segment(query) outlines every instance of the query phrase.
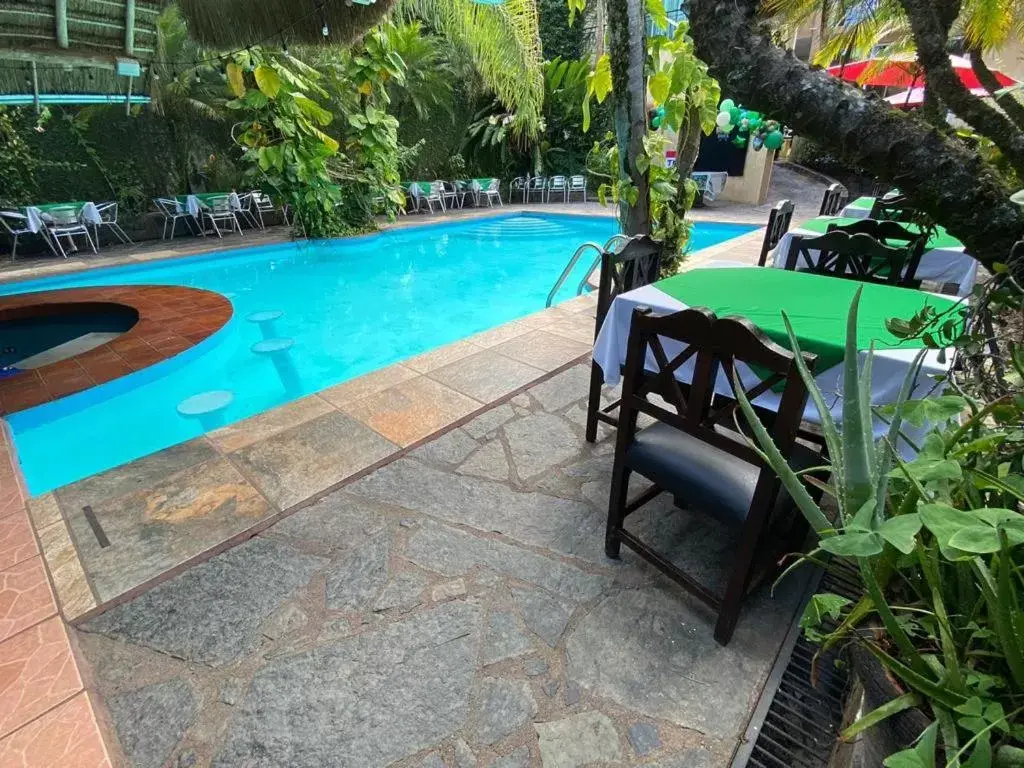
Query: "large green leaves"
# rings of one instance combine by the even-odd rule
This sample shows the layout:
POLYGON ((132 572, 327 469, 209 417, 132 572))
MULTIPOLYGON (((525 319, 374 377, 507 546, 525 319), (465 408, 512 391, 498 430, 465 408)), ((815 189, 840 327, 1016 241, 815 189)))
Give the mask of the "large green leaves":
POLYGON ((282 85, 281 78, 274 67, 265 64, 261 64, 254 69, 254 77, 261 92, 269 99, 275 99, 280 90, 282 85))

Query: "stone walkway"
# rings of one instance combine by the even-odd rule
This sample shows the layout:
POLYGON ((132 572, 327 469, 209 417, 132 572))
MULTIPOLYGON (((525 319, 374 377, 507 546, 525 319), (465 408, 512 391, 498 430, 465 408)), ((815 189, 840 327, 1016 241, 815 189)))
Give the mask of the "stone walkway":
MULTIPOLYGON (((603 557, 602 546, 613 442, 607 429, 595 446, 582 440, 588 366, 576 365, 277 523, 258 536, 79 626, 76 639, 89 663, 128 764, 136 768, 418 767, 566 768, 587 765, 705 768, 728 765, 793 612, 801 584, 793 582, 750 599, 730 646, 716 645, 709 611, 629 554, 618 564, 603 557)), ((664 497, 636 515, 635 526, 708 584, 721 585, 731 537, 707 520, 676 509, 664 497)))

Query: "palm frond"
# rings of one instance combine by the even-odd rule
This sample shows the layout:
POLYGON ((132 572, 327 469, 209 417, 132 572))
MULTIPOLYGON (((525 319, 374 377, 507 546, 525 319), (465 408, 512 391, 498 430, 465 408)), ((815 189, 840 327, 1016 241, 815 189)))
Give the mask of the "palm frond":
POLYGON ((544 90, 541 66, 542 60, 537 8, 534 0, 508 0, 500 5, 481 5, 468 0, 399 0, 398 11, 404 17, 422 19, 452 42, 465 50, 484 81, 506 108, 517 115, 515 130, 530 138, 540 129, 544 90))

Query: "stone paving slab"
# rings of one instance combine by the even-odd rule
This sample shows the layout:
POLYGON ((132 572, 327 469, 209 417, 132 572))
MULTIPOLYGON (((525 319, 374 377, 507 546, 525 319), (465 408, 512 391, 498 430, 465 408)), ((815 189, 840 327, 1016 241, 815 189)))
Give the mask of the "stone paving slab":
MULTIPOLYGON (((558 390, 543 383, 278 522, 252 539, 80 625, 77 635, 105 701, 129 766, 212 766, 216 768, 347 768, 559 768, 589 765, 684 768, 727 766, 793 615, 800 584, 785 582, 773 598, 763 590, 749 599, 732 642, 724 649, 712 639, 714 619, 702 605, 629 554, 610 562, 601 551, 612 441, 587 444, 572 414, 583 405, 589 368, 582 364, 560 375, 558 390), (509 474, 498 480, 461 471, 469 461, 497 445, 509 474), (550 451, 539 451, 529 435, 549 438, 550 451)), ((668 554, 711 581, 721 577, 728 538, 699 516, 673 510, 668 499, 635 518, 642 535, 658 537, 668 554)))

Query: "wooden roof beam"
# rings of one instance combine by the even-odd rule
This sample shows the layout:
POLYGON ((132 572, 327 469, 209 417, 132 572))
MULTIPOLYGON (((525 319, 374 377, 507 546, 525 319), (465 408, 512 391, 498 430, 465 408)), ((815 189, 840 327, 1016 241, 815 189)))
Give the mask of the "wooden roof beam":
POLYGON ((135 18, 135 0, 126 0, 125 5, 125 50, 128 55, 134 55, 135 18))
POLYGON ((68 25, 67 0, 55 0, 55 36, 59 47, 65 49, 69 48, 68 25))

